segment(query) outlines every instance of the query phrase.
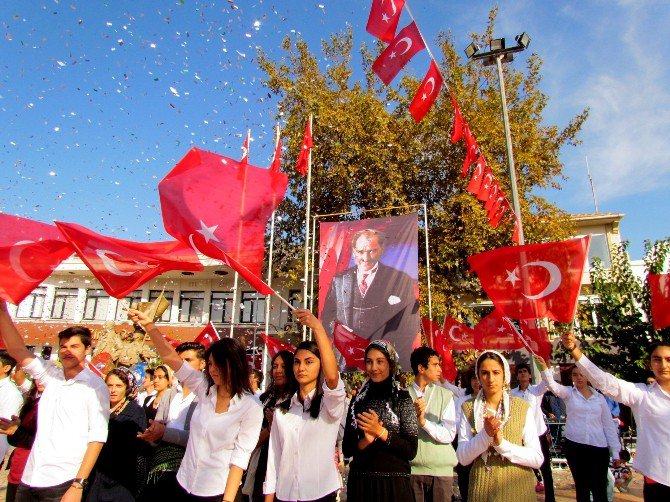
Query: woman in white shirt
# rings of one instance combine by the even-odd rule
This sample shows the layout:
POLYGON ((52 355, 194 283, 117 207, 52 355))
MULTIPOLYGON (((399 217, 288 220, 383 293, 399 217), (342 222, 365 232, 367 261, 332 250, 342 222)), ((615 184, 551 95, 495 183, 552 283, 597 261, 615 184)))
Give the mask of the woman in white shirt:
POLYGON ((611 417, 610 411, 604 396, 591 387, 585 374, 577 366, 571 367, 572 387, 560 385, 554 380, 552 371, 541 357, 535 356, 542 369, 542 378, 552 392, 564 401, 566 408, 566 424, 563 435, 565 439, 565 455, 575 483, 577 502, 589 502, 593 495, 593 502, 607 502, 607 479, 610 456, 615 460, 619 459, 620 446, 617 429, 611 417))
POLYGON ((313 329, 314 341, 305 341, 298 345, 294 357, 293 371, 299 386, 298 391, 289 399, 280 404, 275 410, 271 432, 264 490, 266 502, 279 501, 313 501, 326 502, 335 501, 342 482, 335 462, 335 451, 340 422, 344 411, 346 393, 343 382, 340 378, 336 359, 323 326, 309 310, 299 309, 292 313, 301 324, 313 329))
POLYGON ((179 490, 172 499, 178 501, 231 502, 235 499, 242 476, 259 436, 263 416, 261 404, 251 392, 245 350, 237 340, 226 338, 214 342, 206 351, 207 368, 205 373, 196 370, 181 358, 146 314, 134 309, 129 309, 128 314, 130 320, 142 326, 151 338, 162 361, 173 369, 178 379, 198 397, 198 403, 191 418, 189 438, 185 454, 177 475, 179 490))

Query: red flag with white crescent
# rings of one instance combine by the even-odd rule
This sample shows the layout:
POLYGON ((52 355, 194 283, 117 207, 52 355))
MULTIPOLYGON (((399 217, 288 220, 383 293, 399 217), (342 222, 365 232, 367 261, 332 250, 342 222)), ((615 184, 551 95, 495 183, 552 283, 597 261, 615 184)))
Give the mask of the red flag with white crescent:
POLYGON ((476 272, 484 290, 497 308, 503 315, 516 319, 536 319, 546 317, 565 323, 572 322, 574 316, 581 285, 583 271, 588 253, 590 236, 565 241, 505 247, 481 253, 467 259, 472 269, 476 272))
POLYGON ((476 346, 476 342, 473 329, 451 317, 447 315, 444 320, 442 330, 445 342, 451 350, 467 350, 480 349, 480 347, 476 346))
POLYGON ((490 194, 491 188, 495 182, 493 174, 487 164, 485 169, 481 184, 477 193, 477 199, 485 203, 488 199, 490 194))
POLYGON ((400 71, 412 58, 416 54, 425 48, 423 39, 415 22, 414 21, 400 31, 396 37, 374 62, 372 68, 385 85, 389 85, 400 71))
POLYGON ((547 361, 550 360, 553 346, 549 340, 548 332, 546 328, 538 325, 538 321, 533 319, 529 320, 523 320, 519 321, 520 335, 524 342, 532 352, 540 356, 547 361))
POLYGON ((45 280, 49 277, 59 264, 73 253, 73 249, 55 226, 15 216, 0 213, 0 298, 17 305, 45 280))
POLYGON ((365 371, 365 351, 370 342, 356 335, 351 329, 336 322, 335 321, 333 331, 333 337, 335 346, 344 358, 348 367, 356 367, 365 371))
POLYGON ((488 166, 484 157, 481 154, 478 159, 470 181, 468 185, 467 190, 471 193, 476 195, 479 191, 481 186, 485 171, 488 167, 488 166))
POLYGON ((209 322, 193 341, 202 344, 206 349, 213 343, 221 339, 221 338, 212 322, 209 322))
POLYGON ((295 347, 288 343, 268 335, 262 332, 260 335, 264 342, 271 359, 279 352, 283 350, 289 351, 293 353, 295 352, 295 347))
POLYGON ((389 42, 394 39, 398 23, 401 15, 405 0, 373 0, 366 29, 369 33, 385 42, 389 42))
POLYGON ((281 138, 278 138, 277 143, 272 159, 270 168, 271 172, 278 173, 282 172, 280 169, 281 165, 281 155, 282 143, 281 138))
POLYGON ((516 327, 512 322, 495 309, 492 313, 480 320, 474 330, 477 346, 483 349, 504 350, 513 350, 525 347, 519 338, 520 334, 516 327))
POLYGON ((451 143, 456 143, 462 139, 464 130, 465 122, 462 115, 458 104, 452 94, 451 98, 454 109, 454 116, 451 135, 450 139, 451 143))
POLYGON ((250 143, 250 131, 247 131, 247 133, 245 137, 245 140, 241 148, 242 152, 242 154, 241 158, 239 162, 240 166, 242 167, 246 166, 248 162, 250 143))
POLYGON ((141 243, 112 238, 98 234, 82 226, 71 223, 55 222, 60 231, 106 291, 115 298, 123 298, 146 282, 161 274, 171 270, 200 271, 205 270, 193 249, 189 246, 177 241, 141 243))
POLYGON ((428 344, 432 344, 432 348, 439 353, 441 360, 442 376, 449 381, 453 382, 458 374, 449 345, 446 341, 443 333, 438 324, 434 321, 421 317, 421 321, 428 344))
POLYGON ((651 312, 654 329, 658 330, 670 325, 670 274, 648 274, 647 278, 649 283, 651 296, 651 312))
POLYGON ((314 145, 313 140, 311 127, 309 119, 306 124, 303 140, 300 151, 296 166, 296 170, 306 177, 308 171, 309 165, 309 156, 310 152, 314 145))
POLYGON ((435 61, 431 59, 431 64, 409 107, 409 111, 416 122, 420 122, 428 112, 437 98, 442 87, 443 83, 443 78, 435 61))
POLYGON ((463 129, 463 133, 466 149, 466 153, 463 164, 461 174, 462 178, 466 176, 470 167, 478 158, 480 154, 480 150, 476 140, 470 129, 470 127, 466 124, 463 129))

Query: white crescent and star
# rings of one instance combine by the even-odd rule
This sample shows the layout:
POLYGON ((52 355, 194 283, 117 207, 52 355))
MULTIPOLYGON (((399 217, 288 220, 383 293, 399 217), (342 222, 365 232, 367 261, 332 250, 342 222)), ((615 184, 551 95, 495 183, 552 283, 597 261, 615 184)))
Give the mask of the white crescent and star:
POLYGON ((534 295, 527 295, 523 293, 525 297, 531 300, 541 299, 555 292, 560 286, 562 280, 562 276, 560 270, 557 265, 552 262, 546 261, 535 261, 525 264, 522 268, 533 266, 541 267, 546 269, 550 276, 550 279, 546 287, 540 292, 534 295))
POLYGON ((124 272, 119 269, 116 265, 114 259, 107 255, 114 255, 118 257, 122 256, 112 251, 101 249, 99 249, 94 251, 102 261, 104 267, 111 273, 118 276, 129 276, 133 274, 133 272, 124 272))
POLYGON ((243 159, 248 156, 248 148, 244 146, 241 147, 242 151, 242 157, 243 159))
MULTIPOLYGON (((391 16, 395 16, 397 13, 397 8, 395 5, 394 0, 390 0, 390 2, 392 9, 391 16)), ((381 4, 383 8, 384 2, 384 0, 382 0, 381 4)))
POLYGON ((436 82, 435 81, 435 77, 430 77, 426 82, 424 86, 425 91, 428 96, 432 95, 433 94, 435 90, 435 86, 436 82), (428 86, 430 83, 430 91, 428 91, 428 86))
POLYGON ((411 38, 409 37, 404 37, 398 41, 394 46, 394 49, 399 48, 400 44, 406 44, 406 47, 404 51, 399 53, 398 56, 401 56, 407 53, 411 48, 413 43, 411 38))
POLYGON ((11 248, 9 254, 9 259, 10 265, 16 274, 24 280, 30 282, 35 282, 41 280, 32 277, 26 273, 21 264, 21 255, 25 248, 20 247, 35 243, 35 241, 27 240, 23 240, 15 243, 11 248))
POLYGON ((455 342, 459 342, 465 338, 465 335, 462 335, 460 339, 455 337, 454 334, 454 330, 459 330, 463 331, 461 327, 457 325, 453 325, 449 330, 448 332, 448 336, 455 342))

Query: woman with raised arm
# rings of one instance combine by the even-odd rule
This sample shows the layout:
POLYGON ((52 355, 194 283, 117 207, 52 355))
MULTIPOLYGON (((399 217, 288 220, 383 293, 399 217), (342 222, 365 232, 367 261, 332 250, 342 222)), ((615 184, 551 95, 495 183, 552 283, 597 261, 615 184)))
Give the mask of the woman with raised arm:
POLYGON ((261 405, 251 392, 245 351, 240 342, 229 337, 219 340, 210 345, 205 354, 207 364, 206 373, 199 372, 182 360, 173 347, 167 343, 163 335, 146 314, 134 309, 129 309, 129 319, 143 327, 150 337, 162 361, 175 371, 175 376, 197 396, 199 401, 191 417, 190 434, 185 454, 177 475, 180 492, 174 494, 174 501, 232 502, 236 497, 242 476, 259 436, 263 414, 261 405))
POLYGON ((648 348, 648 364, 654 375, 655 381, 649 384, 628 382, 603 371, 596 366, 585 356, 577 345, 574 333, 570 332, 562 334, 563 345, 572 355, 577 365, 596 389, 618 402, 629 406, 633 411, 637 427, 637 436, 636 453, 632 466, 643 474, 645 482, 643 492, 645 502, 670 501, 670 343, 653 343, 648 348))
POLYGON ((542 378, 552 392, 564 401, 566 408, 566 424, 564 432, 565 444, 565 455, 575 483, 577 502, 589 502, 593 495, 593 502, 607 502, 607 480, 610 456, 618 462, 620 447, 617 428, 611 418, 610 411, 604 396, 591 387, 587 379, 580 369, 575 366, 571 368, 572 387, 563 386, 554 381, 552 371, 542 357, 535 356, 542 369, 542 378))
POLYGON ((334 457, 339 426, 343 413, 346 394, 343 382, 340 377, 336 359, 331 347, 331 343, 321 323, 309 310, 299 309, 292 312, 297 321, 313 330, 314 341, 303 341, 296 349, 293 366, 289 371, 293 371, 298 384, 297 392, 276 407, 270 437, 266 479, 264 489, 266 502, 279 501, 305 501, 334 502, 341 485, 341 481, 334 457))
POLYGON ((478 358, 474 369, 481 384, 481 389, 476 396, 462 403, 462 417, 460 421, 459 440, 457 455, 459 462, 464 465, 472 464, 469 482, 468 501, 522 502, 536 502, 534 470, 542 466, 543 458, 536 428, 534 414, 528 403, 520 398, 510 396, 510 385, 511 376, 508 363, 500 353, 487 349, 478 358))
POLYGON ((350 405, 346 421, 343 443, 344 457, 352 457, 347 487, 347 501, 352 502, 367 502, 374 501, 403 502, 415 500, 410 475, 411 471, 410 462, 416 455, 418 447, 418 428, 416 411, 409 392, 401 388, 397 378, 400 371, 397 354, 392 344, 384 340, 375 340, 368 345, 365 352, 365 363, 367 379, 350 405))

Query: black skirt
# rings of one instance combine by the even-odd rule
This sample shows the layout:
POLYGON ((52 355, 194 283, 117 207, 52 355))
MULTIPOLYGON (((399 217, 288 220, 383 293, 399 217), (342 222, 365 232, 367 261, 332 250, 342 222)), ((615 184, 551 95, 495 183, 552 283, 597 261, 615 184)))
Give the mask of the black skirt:
POLYGON ((347 502, 370 502, 374 501, 397 502, 406 502, 415 500, 411 482, 410 475, 402 473, 362 473, 354 471, 350 471, 347 484, 347 502))

